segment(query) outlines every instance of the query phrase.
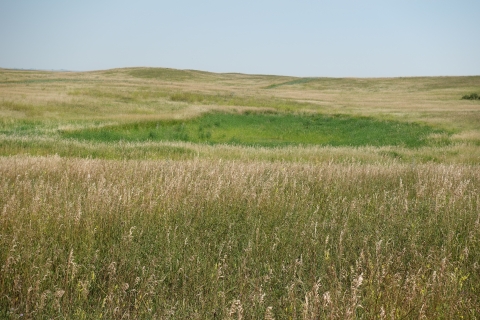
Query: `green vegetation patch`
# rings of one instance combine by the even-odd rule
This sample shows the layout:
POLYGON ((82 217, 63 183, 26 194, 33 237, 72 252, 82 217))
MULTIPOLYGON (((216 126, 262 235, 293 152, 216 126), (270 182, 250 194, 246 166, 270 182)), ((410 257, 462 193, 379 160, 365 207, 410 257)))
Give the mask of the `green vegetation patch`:
POLYGON ((427 137, 435 133, 447 133, 444 131, 413 123, 381 120, 365 117, 355 117, 340 115, 269 113, 256 113, 248 112, 243 114, 221 113, 209 113, 194 119, 183 121, 172 120, 168 121, 142 122, 95 128, 61 132, 62 137, 84 140, 108 142, 125 141, 181 141, 197 143, 246 145, 253 146, 273 147, 293 145, 365 146, 384 146, 389 145, 411 147, 419 147, 432 143, 427 137))
POLYGON ((207 72, 192 70, 180 70, 165 68, 143 68, 139 69, 134 69, 128 72, 131 76, 138 78, 163 80, 170 81, 181 81, 190 80, 202 75, 206 75, 210 74, 207 72))
POLYGON ((464 95, 462 98, 462 100, 480 100, 480 95, 479 95, 475 93, 468 95, 464 95))

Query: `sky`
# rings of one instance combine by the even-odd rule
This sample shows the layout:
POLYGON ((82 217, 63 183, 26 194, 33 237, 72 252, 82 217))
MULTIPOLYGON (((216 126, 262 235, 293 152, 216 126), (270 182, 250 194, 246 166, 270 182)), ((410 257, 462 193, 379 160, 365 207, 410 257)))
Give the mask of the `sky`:
POLYGON ((145 0, 128 1, 122 0, 89 0, 75 1, 53 0, 0 0, 0 68, 11 68, 84 71, 128 67, 160 67, 201 70, 215 72, 231 72, 312 77, 382 77, 480 75, 480 1, 476 0, 294 0, 177 0, 173 1, 145 0))

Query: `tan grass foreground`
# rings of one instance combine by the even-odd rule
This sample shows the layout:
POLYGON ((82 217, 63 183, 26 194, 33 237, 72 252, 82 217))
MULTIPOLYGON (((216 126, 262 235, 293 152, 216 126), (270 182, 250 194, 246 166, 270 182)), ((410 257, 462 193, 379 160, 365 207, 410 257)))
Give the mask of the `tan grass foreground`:
POLYGON ((475 166, 433 164, 421 165, 304 164, 219 161, 117 161, 46 158, 0 158, 0 260, 2 264, 0 301, 3 315, 37 317, 44 315, 86 318, 215 318, 261 318, 267 315, 281 319, 292 317, 307 319, 324 318, 443 318, 478 317, 480 302, 480 171, 475 166))

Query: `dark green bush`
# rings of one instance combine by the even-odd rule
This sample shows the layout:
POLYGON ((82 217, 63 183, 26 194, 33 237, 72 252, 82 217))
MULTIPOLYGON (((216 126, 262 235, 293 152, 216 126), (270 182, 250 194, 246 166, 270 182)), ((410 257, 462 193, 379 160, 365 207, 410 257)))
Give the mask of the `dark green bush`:
POLYGON ((465 95, 461 98, 464 100, 480 100, 480 95, 479 95, 475 93, 469 95, 465 95))

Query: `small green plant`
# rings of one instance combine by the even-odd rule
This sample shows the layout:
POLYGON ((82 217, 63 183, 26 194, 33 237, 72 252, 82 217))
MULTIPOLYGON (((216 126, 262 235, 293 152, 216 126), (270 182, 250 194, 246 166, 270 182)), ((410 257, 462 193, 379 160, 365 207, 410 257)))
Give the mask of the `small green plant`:
POLYGON ((462 100, 480 100, 480 95, 476 94, 477 93, 473 93, 469 95, 464 95, 462 98, 462 100))

